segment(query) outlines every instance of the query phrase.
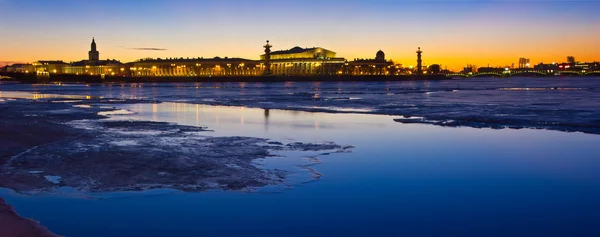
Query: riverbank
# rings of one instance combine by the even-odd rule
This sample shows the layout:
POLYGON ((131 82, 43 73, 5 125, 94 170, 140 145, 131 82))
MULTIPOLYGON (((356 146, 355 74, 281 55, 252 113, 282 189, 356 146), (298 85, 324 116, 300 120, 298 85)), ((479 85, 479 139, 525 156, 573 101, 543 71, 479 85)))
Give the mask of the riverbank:
POLYGON ((122 76, 100 75, 78 75, 56 74, 43 75, 16 73, 5 73, 3 74, 23 83, 41 83, 64 82, 95 83, 171 83, 216 82, 261 82, 265 83, 272 82, 348 82, 371 81, 422 81, 445 80, 451 79, 443 75, 409 75, 387 76, 382 75, 376 76, 327 75, 323 76, 227 76, 205 77, 194 76, 184 77, 165 77, 143 76, 122 76))

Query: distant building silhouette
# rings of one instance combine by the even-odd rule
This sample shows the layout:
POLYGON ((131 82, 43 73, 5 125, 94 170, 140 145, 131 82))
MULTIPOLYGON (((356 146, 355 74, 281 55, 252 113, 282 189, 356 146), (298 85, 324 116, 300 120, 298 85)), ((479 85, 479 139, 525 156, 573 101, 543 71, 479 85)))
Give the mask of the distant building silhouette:
POLYGON ((74 74, 79 75, 122 75, 126 74, 124 64, 117 60, 109 60, 111 59, 104 60, 100 60, 99 56, 99 52, 96 45, 95 38, 93 38, 88 55, 88 59, 70 63, 62 65, 62 66, 58 72, 50 71, 50 73, 74 74))
POLYGON ((393 68, 393 61, 386 61, 385 53, 380 49, 376 54, 374 59, 355 59, 354 61, 348 62, 346 67, 345 74, 356 75, 386 75, 395 74, 395 67, 393 68))
POLYGON ((99 52, 97 51, 97 47, 95 42, 95 38, 93 38, 91 45, 91 49, 88 54, 89 58, 89 61, 99 61, 99 52))
POLYGON ((487 66, 489 67, 479 67, 477 70, 478 73, 503 73, 506 69, 504 66, 503 68, 497 67, 491 67, 487 66))
POLYGON ((417 53, 417 75, 422 75, 423 73, 422 58, 422 54, 423 52, 419 46, 417 53))
POLYGON ((376 55, 376 57, 375 61, 380 62, 384 62, 386 61, 385 57, 385 53, 381 50, 379 50, 376 55))
POLYGON ((528 58, 519 58, 519 61, 518 68, 528 68, 530 65, 530 59, 528 58))

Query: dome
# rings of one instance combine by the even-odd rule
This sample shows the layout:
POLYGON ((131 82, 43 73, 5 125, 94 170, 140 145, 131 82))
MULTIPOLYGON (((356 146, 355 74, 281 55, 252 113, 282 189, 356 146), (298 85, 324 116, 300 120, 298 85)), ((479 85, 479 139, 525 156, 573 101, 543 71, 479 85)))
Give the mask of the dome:
POLYGON ((376 55, 376 60, 379 61, 385 61, 385 53, 381 50, 379 50, 376 55))

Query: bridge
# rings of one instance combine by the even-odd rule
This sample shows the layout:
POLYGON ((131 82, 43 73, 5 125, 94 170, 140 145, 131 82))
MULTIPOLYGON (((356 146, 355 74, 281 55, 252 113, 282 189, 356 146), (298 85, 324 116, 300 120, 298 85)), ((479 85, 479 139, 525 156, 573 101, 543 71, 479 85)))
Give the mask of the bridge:
POLYGON ((478 77, 500 77, 523 76, 575 76, 600 75, 600 70, 592 70, 584 71, 586 70, 578 71, 562 71, 546 70, 524 69, 520 69, 518 70, 511 70, 500 72, 483 72, 461 73, 451 73, 443 74, 449 77, 461 77, 465 78, 478 77))

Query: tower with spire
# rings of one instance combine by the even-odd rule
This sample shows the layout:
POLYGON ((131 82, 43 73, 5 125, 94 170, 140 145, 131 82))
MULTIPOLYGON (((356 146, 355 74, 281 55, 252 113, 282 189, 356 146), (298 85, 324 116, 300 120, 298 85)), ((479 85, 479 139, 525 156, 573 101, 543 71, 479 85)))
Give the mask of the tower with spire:
POLYGON ((423 74, 422 65, 422 56, 423 50, 422 52, 420 47, 419 46, 417 53, 416 51, 417 55, 417 73, 418 75, 422 75, 423 74))
POLYGON ((271 58, 271 51, 272 45, 269 44, 269 40, 266 40, 267 44, 264 46, 265 50, 265 68, 264 75, 270 75, 272 74, 271 67, 270 56, 271 58))
POLYGON ((99 61, 99 51, 98 53, 97 48, 94 37, 91 44, 91 49, 88 54, 89 54, 89 61, 99 61))

